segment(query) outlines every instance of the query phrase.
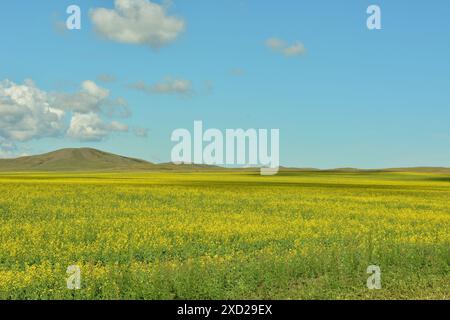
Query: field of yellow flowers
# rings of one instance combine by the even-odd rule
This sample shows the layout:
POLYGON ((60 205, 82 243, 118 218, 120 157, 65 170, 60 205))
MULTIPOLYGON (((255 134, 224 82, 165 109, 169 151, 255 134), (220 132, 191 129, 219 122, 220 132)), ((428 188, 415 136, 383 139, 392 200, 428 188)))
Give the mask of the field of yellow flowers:
POLYGON ((253 173, 108 173, 46 174, 42 173, 0 174, 0 299, 450 299, 450 176, 434 174, 402 173, 284 173, 271 177, 263 177, 253 173), (381 290, 369 290, 366 285, 368 265, 380 266, 382 286, 381 290), (67 289, 67 266, 78 266, 81 271, 81 290, 67 289))

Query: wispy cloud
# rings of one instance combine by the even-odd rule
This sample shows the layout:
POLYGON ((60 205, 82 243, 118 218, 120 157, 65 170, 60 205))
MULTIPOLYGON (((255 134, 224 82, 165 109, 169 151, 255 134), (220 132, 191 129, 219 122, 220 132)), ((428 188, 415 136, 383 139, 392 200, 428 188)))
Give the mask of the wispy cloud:
POLYGON ((133 130, 134 135, 137 137, 143 138, 147 138, 148 136, 149 130, 148 128, 136 127, 133 130))
POLYGON ((159 82, 155 83, 151 85, 147 85, 145 82, 138 82, 130 85, 130 88, 144 92, 148 94, 171 94, 187 96, 193 94, 193 86, 191 80, 181 79, 175 79, 170 77, 166 77, 165 79, 159 82))
POLYGON ((97 81, 105 83, 111 83, 116 81, 117 80, 116 76, 115 76, 111 74, 102 74, 97 76, 97 81))
POLYGON ((273 51, 277 53, 280 53, 284 55, 289 57, 293 57, 302 55, 306 53, 306 49, 303 43, 297 41, 292 44, 289 44, 285 41, 278 38, 270 38, 266 40, 265 45, 273 51))
POLYGON ((243 76, 246 74, 245 70, 244 70, 240 68, 234 68, 230 70, 231 75, 238 77, 243 76))

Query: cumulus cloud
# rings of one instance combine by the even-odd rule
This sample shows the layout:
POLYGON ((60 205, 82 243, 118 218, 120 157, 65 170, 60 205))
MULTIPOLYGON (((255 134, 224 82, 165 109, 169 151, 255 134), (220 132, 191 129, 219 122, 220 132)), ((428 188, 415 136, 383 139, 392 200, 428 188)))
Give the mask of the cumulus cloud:
POLYGON ((99 87, 95 82, 88 80, 81 83, 81 90, 75 94, 57 93, 53 93, 54 103, 63 109, 81 113, 97 112, 101 110, 101 106, 106 100, 109 96, 110 93, 109 90, 99 87))
POLYGON ((117 117, 126 118, 131 116, 131 112, 128 103, 125 99, 120 97, 115 99, 110 99, 110 91, 99 86, 94 82, 90 80, 87 80, 82 83, 79 91, 73 94, 63 93, 53 93, 52 95, 53 103, 62 109, 68 111, 72 111, 78 113, 92 113, 90 112, 102 113, 110 117, 117 117))
POLYGON ((71 119, 70 126, 67 132, 68 136, 74 139, 82 141, 100 141, 104 139, 108 136, 110 132, 124 132, 128 131, 128 126, 115 121, 107 123, 102 120, 98 114, 92 112, 90 113, 75 113, 71 119))
POLYGON ((35 139, 68 135, 73 138, 84 141, 96 141, 104 139, 109 133, 128 131, 128 127, 116 121, 106 122, 100 116, 128 116, 130 113, 127 102, 123 98, 109 99, 110 92, 91 81, 87 80, 82 83, 80 91, 74 94, 58 93, 50 93, 37 88, 33 81, 27 80, 21 85, 8 80, 0 81, 0 150, 4 153, 12 153, 16 147, 15 142, 23 142, 35 139), (70 118, 70 127, 66 122, 70 118))
POLYGON ((192 82, 188 80, 182 79, 175 79, 168 77, 164 80, 156 83, 152 85, 148 85, 143 82, 139 82, 131 85, 130 87, 137 90, 142 91, 149 94, 172 94, 185 95, 189 95, 193 93, 193 89, 192 82))
POLYGON ((128 103, 125 99, 121 98, 116 98, 118 99, 110 100, 102 105, 102 112, 109 117, 114 117, 127 118, 131 117, 132 113, 128 103))
POLYGON ((65 112, 51 103, 51 98, 48 93, 37 88, 31 80, 26 80, 21 86, 9 80, 5 80, 0 83, 0 137, 13 141, 25 141, 37 138, 50 137, 60 135, 64 128, 63 120, 65 112))
POLYGON ((283 55, 291 57, 303 55, 306 51, 306 50, 304 46, 301 42, 295 42, 291 45, 290 45, 286 42, 278 38, 271 38, 265 41, 266 46, 275 52, 283 54, 283 55))
POLYGON ((147 0, 115 0, 115 5, 114 9, 98 8, 91 10, 90 15, 91 20, 97 32, 107 39, 122 43, 140 45, 147 45, 155 49, 162 47, 176 40, 185 28, 185 21, 176 17, 167 15, 167 7, 147 0))

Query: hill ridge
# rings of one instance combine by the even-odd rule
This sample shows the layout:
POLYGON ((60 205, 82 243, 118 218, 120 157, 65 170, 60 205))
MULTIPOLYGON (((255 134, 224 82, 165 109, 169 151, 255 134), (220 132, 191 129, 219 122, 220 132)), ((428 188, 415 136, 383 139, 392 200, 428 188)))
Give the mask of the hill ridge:
POLYGON ((136 158, 124 156, 100 150, 93 148, 86 147, 82 148, 64 148, 42 154, 5 159, 0 159, 0 172, 62 172, 105 171, 200 171, 223 170, 224 168, 214 166, 191 164, 184 164, 178 165, 171 163, 154 164, 148 161, 136 158))
MULTIPOLYGON (((171 163, 163 163, 157 164, 141 159, 119 155, 89 147, 81 148, 65 148, 41 154, 8 159, 0 159, 0 172, 19 172, 23 171, 27 172, 40 171, 48 172, 97 171, 215 171, 219 170, 224 171, 246 171, 259 170, 259 168, 227 168, 223 167, 197 164, 183 164, 179 165, 171 163)), ((450 174, 450 168, 440 167, 421 167, 399 168, 373 169, 343 168, 327 169, 280 167, 280 172, 307 172, 311 171, 320 172, 353 173, 392 172, 413 172, 450 174)))
POLYGON ((85 171, 106 170, 129 169, 150 169, 154 164, 144 160, 122 156, 92 148, 65 148, 42 154, 30 156, 25 156, 12 159, 0 159, 0 171, 85 171))

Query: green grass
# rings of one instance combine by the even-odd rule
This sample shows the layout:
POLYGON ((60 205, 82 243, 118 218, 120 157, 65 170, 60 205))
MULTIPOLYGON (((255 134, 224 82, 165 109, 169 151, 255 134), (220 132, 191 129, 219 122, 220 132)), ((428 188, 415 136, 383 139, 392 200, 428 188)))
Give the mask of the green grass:
POLYGON ((344 173, 319 172, 285 173, 271 177, 263 177, 253 173, 10 173, 0 174, 0 298, 5 299, 450 299, 450 175, 418 173, 344 173), (77 264, 82 270, 82 289, 74 292, 66 288, 66 267, 77 264), (380 266, 382 273, 382 290, 368 290, 366 286, 366 268, 373 264, 380 266))

